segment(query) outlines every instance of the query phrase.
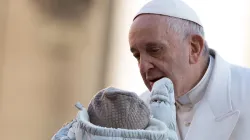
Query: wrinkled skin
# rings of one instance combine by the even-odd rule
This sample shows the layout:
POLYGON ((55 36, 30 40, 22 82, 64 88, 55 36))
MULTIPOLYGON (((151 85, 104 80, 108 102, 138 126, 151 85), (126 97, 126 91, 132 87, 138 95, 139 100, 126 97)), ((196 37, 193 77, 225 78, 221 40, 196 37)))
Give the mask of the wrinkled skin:
POLYGON ((150 14, 145 14, 137 17, 132 24, 129 35, 129 39, 130 49, 134 56, 138 60, 138 64, 140 71, 141 75, 146 86, 151 90, 154 83, 162 77, 166 77, 172 80, 174 84, 175 90, 175 96, 180 96, 184 94, 190 90, 195 86, 202 77, 206 69, 207 65, 205 65, 205 58, 201 55, 204 48, 204 41, 202 37, 198 35, 194 34, 187 35, 185 38, 180 35, 167 27, 167 16, 156 15, 150 14))

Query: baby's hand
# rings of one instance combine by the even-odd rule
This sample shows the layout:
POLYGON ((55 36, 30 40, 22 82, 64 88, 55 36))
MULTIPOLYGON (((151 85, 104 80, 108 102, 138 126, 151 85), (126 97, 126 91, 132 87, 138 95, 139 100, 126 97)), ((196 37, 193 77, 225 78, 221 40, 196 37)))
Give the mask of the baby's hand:
POLYGON ((153 117, 165 123, 169 129, 173 131, 173 135, 175 135, 176 127, 176 110, 175 106, 174 89, 173 84, 171 80, 167 78, 163 78, 154 83, 151 93, 150 108, 153 117))
POLYGON ((151 102, 168 102, 168 104, 173 105, 175 102, 174 93, 174 89, 173 84, 171 80, 167 78, 163 78, 159 80, 154 83, 151 93, 151 102))

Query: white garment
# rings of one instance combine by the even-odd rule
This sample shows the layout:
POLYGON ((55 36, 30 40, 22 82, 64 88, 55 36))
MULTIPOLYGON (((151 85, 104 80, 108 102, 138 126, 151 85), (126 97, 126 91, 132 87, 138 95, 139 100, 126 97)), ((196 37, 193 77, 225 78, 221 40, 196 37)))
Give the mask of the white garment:
MULTIPOLYGON (((210 49, 210 54, 215 58, 214 65, 211 76, 208 83, 206 91, 198 106, 197 107, 193 116, 192 122, 186 135, 184 140, 248 140, 250 137, 250 108, 249 110, 250 102, 250 69, 230 64, 221 58, 214 50, 210 49)), ((142 95, 146 102, 151 93, 146 92, 142 95)))
POLYGON ((178 98, 176 102, 177 106, 177 122, 179 133, 179 140, 184 140, 185 137, 187 133, 192 122, 193 116, 199 104, 198 102, 201 100, 205 93, 212 71, 214 64, 214 58, 211 56, 210 55, 209 63, 208 67, 204 75, 197 85, 189 91, 189 92, 178 98))

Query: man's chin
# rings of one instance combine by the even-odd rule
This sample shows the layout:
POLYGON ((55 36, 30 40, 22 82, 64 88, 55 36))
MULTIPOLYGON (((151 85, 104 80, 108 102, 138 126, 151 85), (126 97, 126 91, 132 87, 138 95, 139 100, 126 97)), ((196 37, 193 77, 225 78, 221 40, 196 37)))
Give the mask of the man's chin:
POLYGON ((153 88, 153 84, 151 85, 150 83, 147 87, 150 92, 151 92, 152 88, 153 88))

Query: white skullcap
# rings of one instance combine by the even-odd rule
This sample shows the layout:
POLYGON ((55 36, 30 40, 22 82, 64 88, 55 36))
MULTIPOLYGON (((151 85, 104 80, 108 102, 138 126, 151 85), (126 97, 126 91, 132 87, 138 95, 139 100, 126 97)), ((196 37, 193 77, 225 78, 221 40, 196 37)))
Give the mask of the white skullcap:
POLYGON ((195 11, 185 3, 183 1, 179 0, 151 0, 142 7, 139 12, 135 15, 134 19, 138 16, 142 14, 151 14, 164 15, 182 19, 191 21, 196 23, 202 26, 201 22, 198 17, 195 11))

